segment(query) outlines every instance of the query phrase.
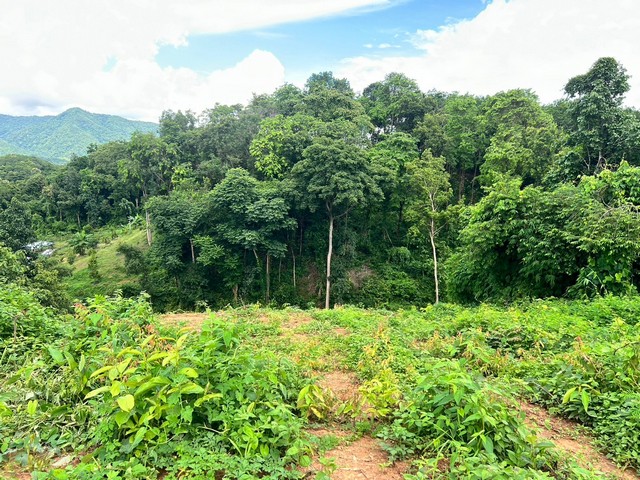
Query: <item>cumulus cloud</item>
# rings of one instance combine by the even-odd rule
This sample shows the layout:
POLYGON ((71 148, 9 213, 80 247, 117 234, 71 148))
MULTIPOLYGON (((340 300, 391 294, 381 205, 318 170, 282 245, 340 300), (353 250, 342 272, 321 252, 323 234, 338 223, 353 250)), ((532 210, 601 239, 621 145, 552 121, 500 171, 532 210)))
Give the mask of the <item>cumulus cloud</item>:
POLYGON ((40 0, 0 0, 0 60, 3 70, 0 80, 0 113, 21 114, 44 114, 57 113, 67 107, 78 106, 94 111, 127 115, 132 118, 156 120, 163 109, 191 108, 195 110, 211 106, 215 103, 245 102, 253 93, 269 92, 285 81, 284 67, 272 53, 257 50, 231 68, 212 72, 198 72, 185 68, 161 67, 154 59, 161 45, 185 46, 190 35, 223 33, 268 27, 273 25, 334 15, 357 9, 383 7, 389 4, 392 0, 199 0, 180 2, 172 0, 60 0, 44 2, 40 0))
POLYGON ((510 0, 494 0, 475 18, 446 25, 436 30, 420 30, 411 35, 411 43, 418 50, 414 56, 364 56, 346 59, 334 69, 337 74, 349 78, 353 87, 360 89, 394 71, 402 72, 417 80, 421 88, 465 92, 483 95, 514 88, 532 88, 546 103, 562 97, 564 84, 573 76, 583 73, 600 57, 613 56, 626 67, 631 77, 631 89, 627 98, 628 104, 640 107, 640 58, 635 49, 640 42, 640 11, 636 0, 510 0))

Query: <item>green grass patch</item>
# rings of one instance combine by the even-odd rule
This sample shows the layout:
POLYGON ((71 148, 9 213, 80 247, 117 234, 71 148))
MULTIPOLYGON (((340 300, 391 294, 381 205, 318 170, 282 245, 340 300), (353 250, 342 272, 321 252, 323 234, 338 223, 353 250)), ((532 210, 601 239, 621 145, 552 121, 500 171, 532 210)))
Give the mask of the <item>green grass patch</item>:
MULTIPOLYGON (((133 285, 137 284, 137 278, 126 273, 124 266, 124 257, 117 252, 118 245, 123 244, 132 245, 141 248, 147 248, 145 230, 133 230, 129 232, 126 231, 105 243, 103 237, 103 243, 99 243, 95 251, 95 255, 97 263, 97 276, 93 275, 88 267, 91 257, 90 253, 76 256, 72 264, 73 268, 72 275, 65 282, 65 286, 71 298, 83 299, 100 294, 105 295, 110 295, 128 285, 133 285)), ((67 261, 72 252, 67 239, 56 243, 57 253, 67 261)), ((95 235, 100 237, 100 230, 95 235)))

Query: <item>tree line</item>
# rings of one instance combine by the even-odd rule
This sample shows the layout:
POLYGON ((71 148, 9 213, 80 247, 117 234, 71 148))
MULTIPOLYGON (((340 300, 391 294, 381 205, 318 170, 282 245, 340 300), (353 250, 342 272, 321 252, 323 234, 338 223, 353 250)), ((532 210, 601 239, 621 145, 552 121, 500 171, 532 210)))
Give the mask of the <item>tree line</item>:
POLYGON ((217 105, 201 113, 165 111, 160 118, 158 135, 135 132, 128 141, 98 145, 61 168, 16 170, 12 178, 0 180, 0 242, 17 251, 37 236, 137 222, 147 230, 148 249, 123 244, 120 249, 134 281, 122 287, 128 292, 147 291, 159 308, 191 308, 200 301, 212 305, 255 301, 304 305, 349 302, 371 307, 446 301, 472 302, 560 296, 576 297, 637 292, 640 245, 640 112, 622 104, 630 86, 625 68, 612 58, 601 58, 585 73, 567 81, 564 98, 544 106, 531 90, 512 90, 485 97, 423 90, 403 74, 393 73, 356 95, 347 81, 327 72, 312 75, 301 89, 287 83, 271 94, 255 96, 247 105, 217 105))

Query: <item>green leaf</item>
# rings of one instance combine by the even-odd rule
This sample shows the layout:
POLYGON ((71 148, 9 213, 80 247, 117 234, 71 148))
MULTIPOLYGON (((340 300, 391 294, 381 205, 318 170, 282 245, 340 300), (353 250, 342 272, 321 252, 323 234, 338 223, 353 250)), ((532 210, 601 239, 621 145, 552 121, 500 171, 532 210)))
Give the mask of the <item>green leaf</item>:
POLYGON ((119 373, 119 374, 123 374, 124 372, 127 368, 131 361, 131 358, 127 358, 118 364, 116 367, 119 373))
POLYGON ((84 396, 85 400, 96 396, 102 393, 109 391, 111 387, 110 385, 107 385, 93 390, 84 396))
POLYGON ((143 426, 137 432, 132 443, 133 447, 139 444, 143 439, 147 431, 147 428, 143 426))
POLYGON ((159 359, 167 357, 170 354, 167 352, 159 352, 157 353, 156 353, 147 358, 147 362, 151 362, 159 359))
POLYGON ((581 395, 582 404, 584 408, 585 412, 589 413, 588 412, 588 410, 590 402, 591 397, 588 391, 586 390, 582 390, 581 395))
POLYGON ((106 365, 108 366, 104 366, 97 370, 93 372, 90 376, 90 378, 93 378, 102 374, 110 370, 113 367, 110 365, 106 365))
POLYGON ((186 385, 181 388, 180 389, 180 393, 183 394, 199 394, 204 392, 204 389, 200 386, 192 382, 188 382, 186 385))
POLYGON ((121 391, 121 382, 115 382, 111 385, 110 392, 113 398, 119 395, 121 391))
POLYGON ((115 420, 119 427, 121 427, 129 420, 130 414, 129 412, 123 411, 119 411, 114 415, 115 420))
POLYGON ((186 376, 190 378, 197 378, 198 374, 196 370, 190 367, 186 367, 182 369, 178 372, 178 373, 186 376))
POLYGON ((566 392, 563 398, 562 403, 565 404, 571 401, 573 397, 574 392, 575 392, 577 387, 572 387, 566 392))
POLYGON ((65 359, 63 353, 59 350, 56 349, 52 347, 48 347, 48 350, 50 354, 53 359, 57 364, 61 364, 65 362, 65 359))
POLYGON ((183 420, 188 423, 191 423, 192 421, 193 408, 190 406, 186 406, 181 410, 180 415, 183 420))
POLYGON ((260 447, 260 454, 263 458, 267 458, 268 457, 270 452, 269 447, 267 444, 261 444, 260 447))
POLYGON ((204 403, 212 399, 221 398, 222 398, 222 394, 218 393, 211 393, 206 395, 205 395, 194 402, 194 406, 198 407, 204 403))
POLYGON ((130 394, 117 398, 117 402, 120 408, 125 412, 129 412, 134 408, 135 404, 135 400, 133 395, 130 394))
POLYGON ((143 384, 135 391, 134 396, 137 397, 158 386, 171 384, 170 380, 164 377, 153 377, 148 381, 143 384))
POLYGON ((27 405, 27 413, 32 416, 36 413, 38 405, 38 401, 37 399, 35 400, 30 400, 27 405))
POLYGON ((483 435, 482 440, 483 446, 485 450, 489 455, 493 455, 494 453, 494 446, 493 442, 491 438, 483 435))

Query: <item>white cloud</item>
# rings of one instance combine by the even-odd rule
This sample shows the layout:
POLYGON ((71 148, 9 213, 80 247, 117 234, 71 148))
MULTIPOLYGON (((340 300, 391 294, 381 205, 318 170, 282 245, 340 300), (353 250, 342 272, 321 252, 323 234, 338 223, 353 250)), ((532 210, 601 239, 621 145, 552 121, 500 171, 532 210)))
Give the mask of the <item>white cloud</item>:
POLYGON ((531 88, 547 103, 563 96, 563 85, 573 76, 586 72, 600 56, 613 56, 624 65, 631 76, 631 90, 626 98, 628 104, 640 107, 640 58, 636 51, 640 41, 640 5, 634 0, 512 0, 494 0, 475 18, 444 26, 437 30, 417 31, 410 41, 420 51, 414 56, 367 56, 345 59, 335 70, 338 75, 349 78, 354 88, 361 89, 392 71, 402 72, 417 80, 421 88, 487 94, 513 88, 531 88))
POLYGON ((156 120, 163 109, 189 108, 196 110, 211 106, 216 102, 245 102, 253 93, 269 92, 285 81, 284 67, 272 53, 256 50, 230 69, 202 73, 184 68, 162 68, 154 59, 161 45, 185 46, 189 35, 216 34, 242 30, 265 28, 273 25, 334 15, 357 9, 388 6, 392 0, 201 0, 182 2, 172 0, 60 0, 44 2, 40 0, 0 0, 0 62, 3 66, 0 78, 0 113, 19 114, 52 114, 72 106, 79 106, 97 112, 124 114, 134 118, 156 120))

